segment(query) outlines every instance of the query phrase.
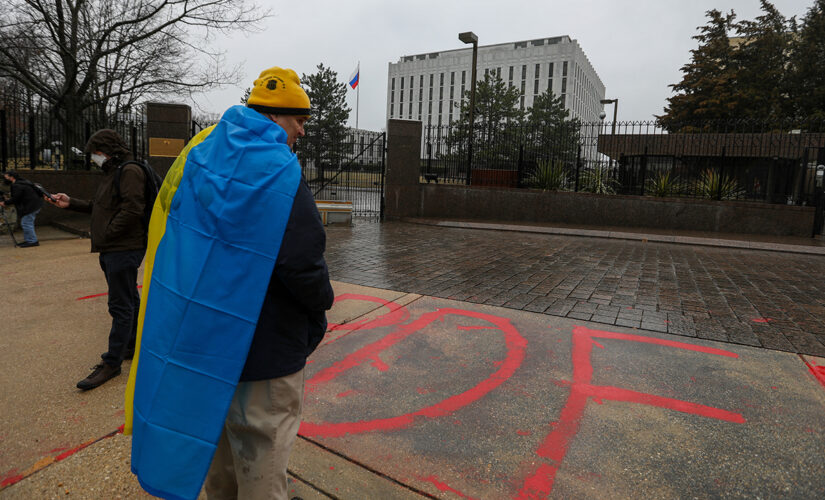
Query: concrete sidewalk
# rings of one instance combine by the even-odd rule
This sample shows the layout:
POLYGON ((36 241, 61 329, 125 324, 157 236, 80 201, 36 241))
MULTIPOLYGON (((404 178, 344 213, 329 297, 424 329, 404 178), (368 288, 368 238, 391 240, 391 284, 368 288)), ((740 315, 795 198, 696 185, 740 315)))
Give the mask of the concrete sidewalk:
MULTIPOLYGON (((327 336, 308 364, 304 422, 290 465, 292 494, 306 498, 377 499, 396 498, 625 498, 746 497, 819 498, 825 496, 825 418, 825 359, 500 307, 335 282, 336 299, 327 336)), ((5 396, 0 418, 0 498, 147 498, 129 472, 130 437, 121 435, 125 374, 90 392, 79 392, 73 386, 99 358, 109 327, 103 277, 86 241, 42 234, 43 246, 25 250, 0 245, 0 274, 3 278, 5 322, 0 335, 0 390, 5 396)))

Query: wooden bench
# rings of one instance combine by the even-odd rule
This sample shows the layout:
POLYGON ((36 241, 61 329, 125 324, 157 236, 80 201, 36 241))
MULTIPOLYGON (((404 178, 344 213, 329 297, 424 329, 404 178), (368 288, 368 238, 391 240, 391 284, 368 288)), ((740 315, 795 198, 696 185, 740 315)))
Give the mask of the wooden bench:
POLYGON ((322 200, 317 200, 316 205, 322 219, 324 225, 341 223, 348 224, 352 224, 352 201, 346 201, 322 200))

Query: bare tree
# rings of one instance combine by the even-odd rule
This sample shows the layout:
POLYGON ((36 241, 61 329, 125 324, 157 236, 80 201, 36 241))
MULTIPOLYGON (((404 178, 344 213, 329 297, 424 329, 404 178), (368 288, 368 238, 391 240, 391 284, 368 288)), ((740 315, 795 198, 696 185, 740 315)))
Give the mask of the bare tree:
POLYGON ((140 100, 171 94, 178 96, 237 82, 238 68, 225 67, 222 52, 210 49, 215 36, 238 30, 244 31, 255 30, 269 13, 243 0, 9 0, 0 13, 0 77, 17 81, 49 104, 55 117, 68 129, 72 119, 91 107, 100 114, 128 111, 140 100))

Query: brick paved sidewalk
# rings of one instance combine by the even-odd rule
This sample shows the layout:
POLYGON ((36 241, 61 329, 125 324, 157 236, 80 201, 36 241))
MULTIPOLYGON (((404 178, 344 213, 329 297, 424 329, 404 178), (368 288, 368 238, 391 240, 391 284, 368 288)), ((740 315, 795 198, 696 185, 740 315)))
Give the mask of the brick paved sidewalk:
POLYGON ((329 226, 327 257, 333 279, 340 281, 604 323, 821 356, 825 355, 825 259, 821 256, 647 242, 433 227, 397 222, 361 224, 350 227, 329 226))

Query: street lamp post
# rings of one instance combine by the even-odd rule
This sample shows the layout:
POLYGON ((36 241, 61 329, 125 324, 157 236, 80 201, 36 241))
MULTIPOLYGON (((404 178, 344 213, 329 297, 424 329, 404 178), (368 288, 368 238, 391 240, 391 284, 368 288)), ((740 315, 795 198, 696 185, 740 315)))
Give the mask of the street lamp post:
POLYGON ((614 104, 614 111, 613 118, 611 135, 615 135, 616 123, 617 118, 618 98, 614 99, 604 99, 600 100, 600 104, 614 104))
POLYGON ((466 183, 469 186, 471 182, 471 175, 473 152, 474 118, 474 112, 476 89, 476 82, 478 42, 478 37, 472 31, 467 32, 463 32, 458 35, 459 40, 466 44, 473 44, 472 57, 471 86, 470 97, 469 120, 469 132, 468 161, 466 183))
MULTIPOLYGON (((614 111, 612 124, 611 131, 611 136, 613 136, 613 146, 616 147, 615 140, 616 122, 617 118, 618 98, 614 99, 601 99, 600 102, 602 104, 614 104, 614 111)), ((609 166, 609 170, 613 175, 613 156, 611 153, 610 158, 609 166)), ((599 116, 603 120, 605 114, 603 110, 599 116)))

